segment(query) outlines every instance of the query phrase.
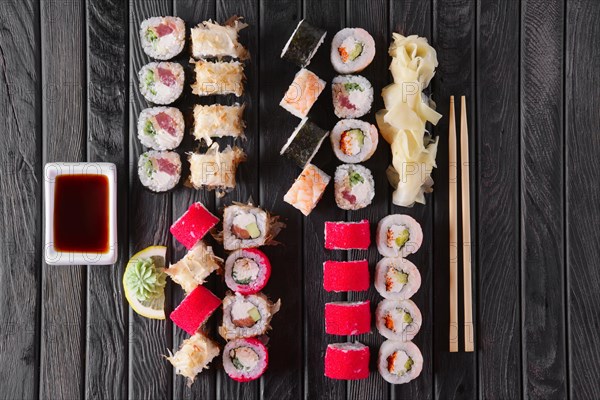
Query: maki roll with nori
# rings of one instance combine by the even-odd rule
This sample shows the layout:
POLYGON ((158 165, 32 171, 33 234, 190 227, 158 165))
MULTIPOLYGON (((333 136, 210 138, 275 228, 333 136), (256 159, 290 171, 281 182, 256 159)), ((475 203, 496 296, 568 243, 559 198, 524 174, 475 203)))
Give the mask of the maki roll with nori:
POLYGON ((248 382, 259 378, 265 371, 268 365, 268 352, 264 344, 259 340, 255 338, 243 338, 230 341, 225 346, 223 352, 223 366, 229 377, 238 382, 248 382))
POLYGON ((318 151, 323 141, 329 134, 329 132, 322 129, 306 118, 305 117, 297 127, 279 153, 293 161, 302 168, 309 164, 318 151))
POLYGON ((335 183, 334 190, 336 203, 340 209, 351 210, 356 210, 361 209, 371 204, 375 194, 375 186, 373 177, 370 170, 362 165, 345 164, 337 167, 335 174, 335 183))
POLYGON ((378 223, 376 237, 376 241, 378 250, 381 255, 387 257, 405 257, 416 252, 421 246, 423 239, 423 233, 420 224, 413 218, 407 215, 395 214, 385 217, 378 223))
POLYGON ((175 187, 179 181, 181 173, 181 161, 178 153, 169 151, 149 151, 140 155, 138 162, 138 173, 140 181, 147 188, 155 192, 162 192, 167 191, 175 187))
POLYGON ((271 273, 271 265, 266 255, 261 251, 257 249, 240 249, 230 254, 225 263, 225 280, 226 284, 230 289, 243 295, 254 294, 262 290, 268 281, 271 273))
POLYGON ((280 305, 280 301, 274 304, 269 301, 263 293, 245 296, 240 294, 233 294, 229 293, 223 300, 223 320, 222 324, 219 328, 220 335, 226 340, 253 337, 265 334, 270 327, 270 322, 274 314, 279 311, 280 305))
POLYGON ((392 384, 403 384, 411 381, 419 376, 422 370, 423 362, 423 357, 418 347, 413 342, 402 342, 387 340, 381 346, 379 352, 378 365, 378 369, 383 379, 392 384))
POLYGON ((142 110, 138 119, 138 137, 141 143, 145 146, 155 150, 171 150, 177 147, 181 142, 183 138, 185 125, 183 114, 177 108, 171 107, 155 107, 142 110))
POLYGON ((349 74, 361 71, 371 63, 375 55, 375 43, 372 36, 366 30, 359 28, 346 28, 339 31, 332 40, 330 59, 332 64, 337 73, 349 74))
POLYGON ((147 101, 157 104, 164 105, 174 102, 182 94, 185 78, 183 67, 179 63, 165 62, 158 63, 152 62, 142 67, 138 74, 140 91, 147 101))
POLYGON ((358 163, 368 160, 375 153, 378 143, 378 132, 375 126, 367 122, 355 119, 345 119, 339 121, 333 129, 330 137, 333 149, 335 154, 340 161, 347 163, 358 163))
POLYGON ((186 29, 183 19, 176 17, 168 16, 166 17, 152 17, 145 20, 140 24, 140 40, 142 48, 147 55, 158 60, 168 60, 178 55, 182 51, 185 44, 186 29))
POLYGON ((376 311, 376 326, 380 334, 388 339, 400 341, 404 342, 412 340, 420 330, 422 323, 422 315, 415 303, 410 300, 398 300, 384 299, 378 305, 376 311))
POLYGON ((302 68, 306 67, 310 62, 312 58, 324 40, 327 32, 313 26, 304 20, 301 20, 292 34, 285 46, 281 54, 281 58, 297 65, 302 68))
POLYGON ((375 287, 382 297, 390 299, 401 300, 405 300, 410 298, 417 292, 421 285, 421 276, 416 266, 410 261, 400 257, 385 257, 377 263, 375 275, 375 287))
POLYGON ((332 96, 335 115, 340 118, 358 118, 363 116, 370 111, 373 100, 373 89, 371 83, 364 77, 357 75, 341 75, 334 78, 332 82, 332 96))

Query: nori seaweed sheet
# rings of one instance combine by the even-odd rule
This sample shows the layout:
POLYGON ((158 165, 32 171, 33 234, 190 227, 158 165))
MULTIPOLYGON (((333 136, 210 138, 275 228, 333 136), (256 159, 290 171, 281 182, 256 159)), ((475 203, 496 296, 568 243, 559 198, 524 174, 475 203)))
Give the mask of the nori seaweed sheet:
POLYGON ((309 64, 311 55, 316 48, 326 31, 315 27, 303 20, 298 27, 291 40, 287 50, 282 56, 282 58, 295 64, 303 68, 309 64))
POLYGON ((293 161, 302 168, 309 163, 324 139, 329 133, 308 120, 307 120, 288 147, 284 152, 283 155, 293 161))

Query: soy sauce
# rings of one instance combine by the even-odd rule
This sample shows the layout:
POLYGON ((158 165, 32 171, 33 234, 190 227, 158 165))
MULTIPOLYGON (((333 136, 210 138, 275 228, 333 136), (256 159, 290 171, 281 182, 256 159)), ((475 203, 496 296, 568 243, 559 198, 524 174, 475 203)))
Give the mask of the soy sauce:
POLYGON ((64 252, 99 253, 106 253, 109 249, 109 184, 108 179, 105 175, 93 174, 82 174, 80 175, 60 175, 56 177, 55 186, 54 213, 54 246, 57 251, 64 252))

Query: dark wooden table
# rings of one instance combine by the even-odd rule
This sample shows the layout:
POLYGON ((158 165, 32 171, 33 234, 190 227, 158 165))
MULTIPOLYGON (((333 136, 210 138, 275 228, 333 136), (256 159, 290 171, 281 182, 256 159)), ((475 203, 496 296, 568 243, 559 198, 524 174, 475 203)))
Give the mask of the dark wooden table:
MULTIPOLYGON (((168 399, 172 398, 225 399, 423 399, 427 398, 540 399, 600 399, 600 91, 600 2, 593 0, 345 0, 40 0, 1 0, 0 5, 0 116, 4 148, 0 155, 0 218, 0 397, 7 399, 168 399), (403 210, 392 205, 384 171, 390 159, 388 145, 381 142, 375 157, 365 164, 376 173, 376 203, 362 211, 345 213, 335 207, 331 186, 315 212, 306 219, 281 200, 299 171, 277 154, 298 121, 277 105, 297 69, 278 58, 285 41, 301 17, 328 30, 328 40, 341 27, 364 27, 376 38, 378 57, 364 72, 378 92, 373 110, 383 107, 378 91, 389 82, 387 50, 393 31, 426 36, 437 50, 439 66, 431 91, 445 117, 434 131, 441 137, 435 191, 426 205, 403 210), (285 218, 288 226, 280 238, 285 245, 267 249, 275 268, 266 293, 283 301, 283 309, 273 320, 270 369, 260 381, 237 385, 217 365, 204 373, 188 388, 162 356, 186 337, 168 321, 145 320, 129 310, 121 285, 124 264, 132 253, 151 244, 170 244, 172 261, 185 254, 168 233, 169 224, 196 200, 214 209, 250 198, 285 218), (238 188, 225 197, 181 187, 169 194, 154 194, 142 189, 136 174, 137 157, 143 150, 135 135, 136 116, 146 105, 137 88, 136 73, 150 59, 139 49, 138 23, 147 16, 178 15, 190 26, 210 18, 222 21, 234 14, 244 15, 250 27, 241 34, 253 57, 247 68, 247 141, 242 143, 250 158, 240 169, 238 188), (328 294, 322 290, 322 262, 330 257, 353 258, 360 254, 323 251, 323 221, 368 218, 373 224, 391 212, 409 213, 421 222, 426 238, 422 249, 413 259, 423 275, 423 286, 414 299, 424 314, 424 326, 415 340, 426 359, 421 377, 407 385, 390 386, 374 371, 368 380, 353 382, 330 381, 322 375, 325 344, 345 338, 326 337, 322 324, 325 301, 362 298, 380 300, 374 289, 366 295, 328 294), (43 263, 42 204, 43 164, 50 161, 108 161, 119 166, 119 262, 113 266, 48 266, 43 263), (476 353, 448 354, 448 211, 447 113, 449 95, 468 95, 471 132, 476 353)), ((335 122, 327 90, 311 114, 321 126, 331 128, 335 122)), ((328 82, 335 75, 327 59, 329 40, 309 67, 328 82)), ((331 175, 338 163, 326 143, 314 162, 331 175)), ((188 89, 177 104, 189 117, 193 103, 215 101, 194 97, 188 89)), ((372 347, 373 361, 382 338, 375 332, 357 338, 372 347)), ((207 285, 221 296, 225 286, 214 276, 207 285)), ((180 303, 183 293, 173 287, 168 309, 180 303)), ((195 146, 189 134, 180 149, 190 151, 195 146)), ((367 254, 373 267, 379 257, 374 247, 367 254)), ((216 316, 208 324, 215 336, 216 316)))

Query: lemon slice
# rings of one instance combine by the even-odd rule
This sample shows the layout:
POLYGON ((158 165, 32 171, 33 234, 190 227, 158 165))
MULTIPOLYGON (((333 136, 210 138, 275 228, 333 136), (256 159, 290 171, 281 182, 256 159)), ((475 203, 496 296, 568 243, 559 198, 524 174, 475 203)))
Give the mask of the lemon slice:
POLYGON ((166 253, 167 248, 164 246, 151 246, 144 249, 132 256, 127 265, 123 277, 123 285, 126 298, 132 309, 137 313, 147 318, 161 320, 165 319, 164 305, 165 299, 164 289, 166 282, 166 274, 164 273, 166 253))

